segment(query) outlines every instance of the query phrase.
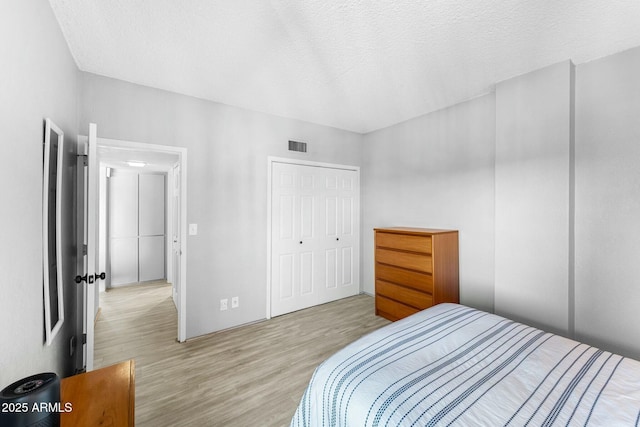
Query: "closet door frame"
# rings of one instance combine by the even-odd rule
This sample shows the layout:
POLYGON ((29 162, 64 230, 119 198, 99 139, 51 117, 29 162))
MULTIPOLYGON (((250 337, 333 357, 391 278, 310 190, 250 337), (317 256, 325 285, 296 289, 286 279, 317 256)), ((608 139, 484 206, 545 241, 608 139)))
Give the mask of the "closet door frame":
MULTIPOLYGON (((272 318, 272 312, 271 308, 272 300, 272 220, 272 188, 272 180, 274 163, 283 163, 301 166, 316 167, 353 171, 357 174, 357 188, 355 192, 354 208, 354 215, 356 223, 354 228, 355 236, 355 242, 354 267, 357 269, 355 273, 358 278, 358 283, 361 276, 360 271, 360 186, 360 167, 356 166, 303 160, 299 159, 285 158, 269 156, 267 159, 268 163, 267 172, 267 264, 266 319, 272 318)), ((357 285, 360 291, 362 291, 362 286, 360 282, 357 285)))

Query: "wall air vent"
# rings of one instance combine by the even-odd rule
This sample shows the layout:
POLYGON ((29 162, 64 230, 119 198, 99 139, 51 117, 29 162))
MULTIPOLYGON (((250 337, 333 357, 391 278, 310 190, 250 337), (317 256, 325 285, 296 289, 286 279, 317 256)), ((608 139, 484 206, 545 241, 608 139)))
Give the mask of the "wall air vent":
POLYGON ((289 151, 307 152, 307 144, 308 143, 289 140, 288 142, 289 146, 289 151))

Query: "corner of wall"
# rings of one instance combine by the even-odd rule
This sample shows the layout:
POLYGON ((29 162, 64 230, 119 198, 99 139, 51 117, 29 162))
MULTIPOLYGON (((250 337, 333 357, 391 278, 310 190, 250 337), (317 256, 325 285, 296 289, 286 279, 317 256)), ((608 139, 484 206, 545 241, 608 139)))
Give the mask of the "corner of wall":
POLYGON ((568 336, 572 328, 573 258, 572 240, 573 214, 572 178, 573 160, 573 66, 568 60, 496 84, 496 158, 495 173, 496 203, 495 310, 499 314, 568 336))
POLYGON ((570 107, 569 116, 569 237, 569 267, 568 290, 568 335, 571 339, 575 337, 575 222, 576 218, 575 207, 576 202, 575 195, 575 97, 575 65, 569 60, 570 67, 569 84, 570 107))

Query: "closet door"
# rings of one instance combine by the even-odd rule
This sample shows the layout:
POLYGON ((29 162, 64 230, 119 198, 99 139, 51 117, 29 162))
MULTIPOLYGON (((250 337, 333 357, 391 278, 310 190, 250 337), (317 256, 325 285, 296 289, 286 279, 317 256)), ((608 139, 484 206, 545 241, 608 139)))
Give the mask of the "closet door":
POLYGON ((125 171, 114 170, 109 181, 109 227, 110 243, 111 287, 165 278, 165 176, 158 174, 141 174, 125 171))
POLYGON ((359 256, 358 217, 359 186, 357 171, 334 168, 301 165, 274 162, 272 166, 271 217, 271 315, 276 316, 359 293, 358 262, 359 256))
POLYGON ((323 240, 325 253, 324 258, 325 273, 324 286, 320 295, 320 303, 331 301, 353 295, 359 292, 359 253, 358 220, 359 216, 358 197, 359 182, 357 172, 349 170, 333 169, 325 169, 323 197, 325 208, 325 225, 322 230, 325 236, 323 240))
POLYGON ((110 252, 111 286, 116 286, 138 282, 138 174, 126 173, 114 173, 109 179, 109 220, 110 252))
POLYGON ((272 315, 276 316, 318 304, 318 291, 317 268, 314 261, 318 252, 317 232, 314 228, 317 208, 313 193, 314 171, 302 169, 291 165, 278 163, 273 165, 272 190, 272 278, 271 282, 272 296, 272 315))
POLYGON ((159 280, 165 278, 165 175, 141 174, 139 180, 139 281, 159 280))
POLYGON ((139 282, 164 279, 165 275, 165 264, 164 260, 165 254, 164 250, 165 240, 164 236, 146 236, 139 239, 139 282))

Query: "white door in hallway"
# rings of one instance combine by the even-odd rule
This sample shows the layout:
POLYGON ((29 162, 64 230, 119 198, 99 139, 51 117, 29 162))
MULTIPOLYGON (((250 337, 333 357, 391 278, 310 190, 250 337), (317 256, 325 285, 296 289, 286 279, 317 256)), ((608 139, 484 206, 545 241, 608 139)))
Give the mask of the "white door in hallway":
POLYGON ((97 311, 98 301, 96 282, 105 278, 97 270, 99 256, 98 235, 98 191, 99 169, 97 151, 97 125, 90 122, 86 153, 87 157, 86 170, 82 172, 84 176, 82 189, 84 209, 84 219, 81 232, 86 250, 83 261, 84 271, 80 273, 76 279, 82 290, 82 318, 84 339, 82 344, 83 352, 83 368, 87 371, 93 370, 94 346, 94 323, 97 311))
POLYGON ((285 163, 273 162, 271 181, 271 315, 276 316, 353 295, 359 294, 359 174, 358 170, 285 163))
POLYGON ((173 181, 171 185, 171 196, 173 200, 172 207, 172 233, 171 237, 172 241, 172 254, 173 274, 171 280, 173 289, 172 290, 173 300, 177 308, 180 307, 179 294, 181 273, 180 266, 181 247, 180 238, 180 228, 181 218, 180 214, 181 210, 180 195, 180 188, 181 184, 180 177, 180 165, 174 165, 172 176, 173 181))

